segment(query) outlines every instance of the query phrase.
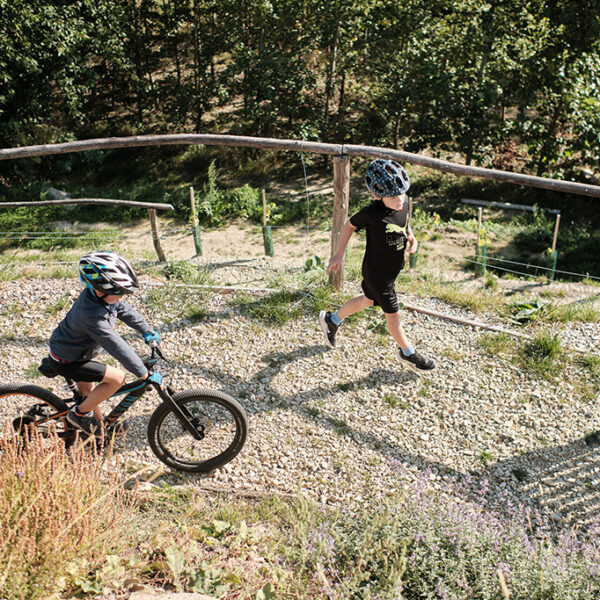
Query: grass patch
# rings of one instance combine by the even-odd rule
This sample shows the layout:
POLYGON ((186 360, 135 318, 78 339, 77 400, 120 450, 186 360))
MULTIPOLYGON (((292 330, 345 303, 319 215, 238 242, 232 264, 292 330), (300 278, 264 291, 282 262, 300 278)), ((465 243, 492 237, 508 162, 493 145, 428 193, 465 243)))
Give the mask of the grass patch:
POLYGON ((481 312, 501 309, 503 305, 502 297, 493 291, 483 290, 475 291, 463 290, 459 284, 445 282, 425 274, 415 279, 411 279, 406 276, 397 278, 398 290, 407 293, 415 294, 422 297, 435 297, 450 304, 475 312, 481 312))
MULTIPOLYGON (((459 500, 435 493, 423 482, 416 482, 403 493, 350 510, 346 507, 330 508, 302 497, 286 500, 268 496, 256 502, 228 500, 224 497, 205 498, 192 492, 177 492, 165 486, 139 501, 135 532, 138 566, 127 573, 146 582, 157 581, 180 592, 198 592, 223 597, 256 598, 327 598, 337 600, 367 598, 416 600, 427 597, 454 598, 500 598, 497 571, 501 568, 510 586, 511 600, 593 598, 600 588, 600 578, 597 571, 600 551, 593 541, 580 541, 572 536, 554 536, 551 526, 534 527, 518 507, 511 507, 501 519, 482 502, 466 502, 467 490, 458 493, 459 500), (560 569, 547 567, 559 563, 560 569)), ((92 581, 98 571, 88 574, 92 581)))
POLYGON ((200 322, 204 320, 208 317, 210 313, 208 309, 204 306, 197 304, 195 304, 186 309, 186 311, 183 315, 183 317, 192 323, 200 322))
POLYGON ((341 391, 348 391, 354 388, 354 382, 341 382, 337 384, 337 388, 341 391))
POLYGON ((421 384, 416 394, 421 397, 431 397, 431 390, 432 380, 425 378, 421 378, 421 384))
POLYGON ((41 377, 42 375, 39 371, 38 369, 39 363, 35 362, 37 363, 32 363, 27 366, 24 370, 23 372, 24 376, 28 379, 32 379, 41 377))
POLYGON ((388 333, 387 326, 385 318, 378 318, 374 319, 371 319, 368 325, 368 329, 374 333, 380 335, 384 335, 388 333))
POLYGON ((185 260, 176 260, 168 262, 159 272, 169 281, 186 283, 193 285, 212 285, 209 271, 202 267, 185 260))
POLYGON ((600 356, 592 354, 586 354, 578 356, 575 360, 575 363, 586 369, 594 376, 600 377, 600 356))
POLYGON ((482 335, 479 341, 480 346, 490 355, 495 356, 507 357, 513 354, 515 344, 515 340, 511 335, 500 331, 499 333, 487 334, 482 335))
POLYGON ((207 294, 210 292, 194 289, 188 289, 168 284, 164 286, 151 288, 143 299, 143 303, 150 311, 154 313, 153 319, 160 319, 167 323, 174 322, 180 318, 184 318, 193 322, 203 320, 209 316, 210 312, 203 302, 206 302, 207 294))
POLYGON ((400 404, 401 400, 396 393, 392 392, 386 392, 383 396, 382 398, 385 404, 392 408, 395 408, 400 404))
POLYGON ((254 301, 251 296, 245 293, 239 293, 234 296, 231 301, 233 305, 238 307, 241 313, 249 317, 271 325, 283 325, 292 320, 299 319, 303 313, 302 307, 306 295, 298 291, 281 290, 254 301))
POLYGON ((491 452, 487 451, 481 451, 479 454, 479 458, 483 463, 487 465, 487 464, 492 462, 495 460, 495 456, 491 452))
POLYGON ((351 430, 350 426, 346 422, 346 421, 342 419, 337 419, 332 417, 328 417, 328 422, 336 432, 339 435, 344 435, 348 434, 351 430))
POLYGON ((65 294, 57 299, 53 303, 49 304, 44 308, 44 312, 49 315, 56 315, 63 310, 69 306, 73 302, 69 294, 65 294))
POLYGON ((47 598, 59 592, 85 590, 89 571, 104 568, 110 555, 118 549, 123 532, 123 515, 126 505, 119 479, 119 469, 107 468, 103 460, 81 447, 71 449, 68 454, 60 440, 33 437, 26 444, 7 428, 4 433, 0 460, 0 597, 18 600, 47 598))
POLYGON ((558 336, 543 332, 538 334, 531 340, 524 344, 519 354, 520 362, 521 366, 526 370, 548 378, 554 376, 557 370, 564 366, 563 355, 564 353, 558 336))
POLYGON ((600 321, 600 309, 595 306, 595 304, 588 303, 584 304, 577 304, 555 305, 548 308, 539 315, 539 320, 546 322, 553 322, 564 323, 573 321, 578 322, 596 323, 600 321))

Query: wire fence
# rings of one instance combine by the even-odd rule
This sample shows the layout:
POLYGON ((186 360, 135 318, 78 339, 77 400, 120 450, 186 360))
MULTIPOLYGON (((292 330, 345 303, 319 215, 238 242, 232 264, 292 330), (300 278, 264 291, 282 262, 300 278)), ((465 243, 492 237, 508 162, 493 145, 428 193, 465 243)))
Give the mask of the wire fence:
POLYGON ((547 271, 551 273, 561 274, 596 281, 600 281, 600 277, 594 276, 593 275, 561 270, 550 267, 528 263, 524 263, 496 257, 491 257, 488 255, 485 262, 480 261, 477 256, 465 257, 463 260, 468 263, 491 269, 518 275, 524 277, 535 278, 539 278, 541 274, 533 274, 506 268, 495 264, 491 264, 487 261, 493 261, 520 266, 532 269, 537 269, 547 271))

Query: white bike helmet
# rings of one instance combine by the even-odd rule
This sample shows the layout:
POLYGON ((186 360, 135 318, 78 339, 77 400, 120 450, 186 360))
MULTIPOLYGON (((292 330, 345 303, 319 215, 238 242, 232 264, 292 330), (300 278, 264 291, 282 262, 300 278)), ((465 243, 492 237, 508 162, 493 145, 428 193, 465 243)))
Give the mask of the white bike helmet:
POLYGON ((410 186, 409 176, 401 165, 394 160, 384 159, 377 159, 370 164, 367 168, 365 176, 365 182, 367 189, 373 193, 377 198, 399 196, 407 191, 410 186))
POLYGON ((97 251, 85 255, 80 259, 78 268, 81 282, 88 287, 91 291, 96 290, 107 295, 133 294, 139 287, 135 272, 127 260, 112 251, 97 251))

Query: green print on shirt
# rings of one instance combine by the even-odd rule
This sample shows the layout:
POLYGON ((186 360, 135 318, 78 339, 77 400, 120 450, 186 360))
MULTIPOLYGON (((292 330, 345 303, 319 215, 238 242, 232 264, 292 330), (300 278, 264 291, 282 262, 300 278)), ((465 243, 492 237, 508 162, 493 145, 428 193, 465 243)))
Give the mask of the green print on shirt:
POLYGON ((398 225, 390 223, 389 223, 387 224, 386 225, 386 233, 401 233, 405 235, 406 237, 407 233, 406 227, 402 227, 398 225))
POLYGON ((407 235, 407 230, 406 226, 402 227, 396 224, 391 223, 387 223, 385 228, 386 236, 386 244, 389 246, 395 246, 398 251, 402 251, 406 247, 407 235))

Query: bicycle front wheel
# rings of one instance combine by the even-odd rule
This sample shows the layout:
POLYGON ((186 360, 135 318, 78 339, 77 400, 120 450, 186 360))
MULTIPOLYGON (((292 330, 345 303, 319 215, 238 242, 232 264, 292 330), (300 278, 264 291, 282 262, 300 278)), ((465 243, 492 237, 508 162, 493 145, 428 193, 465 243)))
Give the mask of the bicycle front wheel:
POLYGON ((245 442, 247 434, 247 421, 245 413, 240 404, 230 396, 221 392, 202 389, 195 389, 174 394, 173 400, 191 415, 191 422, 202 439, 196 439, 181 422, 179 416, 168 403, 161 404, 151 416, 148 427, 148 438, 150 446, 157 458, 173 469, 190 472, 208 472, 229 462, 239 453, 245 442))
POLYGON ((50 391, 34 385, 24 384, 6 384, 0 386, 0 400, 9 413, 16 415, 12 423, 14 430, 24 436, 28 433, 29 428, 34 427, 44 436, 49 436, 54 434, 63 439, 67 446, 71 445, 75 438, 75 431, 66 421, 65 416, 69 409, 66 403, 50 391))

